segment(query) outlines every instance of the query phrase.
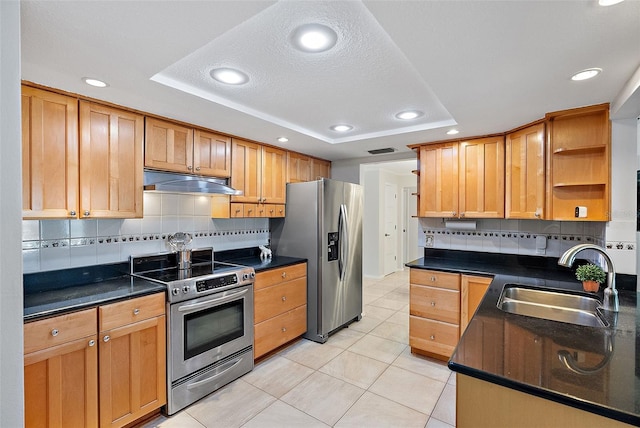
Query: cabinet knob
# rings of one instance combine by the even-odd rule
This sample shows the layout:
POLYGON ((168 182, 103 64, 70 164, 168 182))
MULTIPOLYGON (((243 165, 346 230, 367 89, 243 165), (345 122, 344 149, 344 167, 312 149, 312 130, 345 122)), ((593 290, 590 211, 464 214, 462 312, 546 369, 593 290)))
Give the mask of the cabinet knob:
POLYGON ((434 276, 433 276, 429 279, 433 282, 437 281, 436 280, 436 277, 434 276))
POLYGON ((76 216, 77 214, 78 213, 74 210, 73 210, 69 212, 70 216, 76 216))
POLYGON ((103 338, 104 343, 105 342, 108 342, 110 340, 110 336, 109 335, 105 335, 103 338))
POLYGON ((534 215, 536 218, 540 218, 541 216, 540 212, 537 210, 536 211, 534 214, 534 215))
POLYGON ((282 301, 285 302, 286 300, 286 296, 282 296, 282 301))
POLYGON ((197 170, 195 171, 200 171, 201 167, 199 166, 195 168, 197 170))
POLYGON ((88 216, 90 215, 90 211, 89 210, 85 210, 83 214, 85 215, 83 216, 88 216))
POLYGON ((463 212, 461 213, 460 214, 461 219, 463 217, 465 217, 465 213, 463 212))
POLYGON ((457 214, 457 212, 455 211, 452 212, 452 217, 455 217, 457 214))
POLYGON ((55 337, 56 336, 59 334, 59 330, 57 329, 52 329, 51 331, 51 335, 55 337))
POLYGON ((265 198, 263 198, 262 201, 262 203, 266 203, 267 199, 265 198))
POLYGON ((435 335, 430 335, 430 340, 435 340, 435 335))
POLYGON ((140 312, 141 311, 137 308, 136 307, 133 311, 133 315, 138 315, 140 312))
POLYGON ((431 306, 435 307, 436 306, 436 302, 434 301, 432 301, 430 302, 431 306))
POLYGON ((187 169, 190 171, 193 170, 193 166, 189 165, 188 167, 187 165, 187 169))
POLYGON ((282 331, 283 333, 287 331, 288 330, 284 327, 282 327, 282 331))
POLYGON ((93 347, 95 344, 96 343, 95 340, 93 340, 93 339, 89 341, 88 344, 89 347, 93 347))
POLYGON ((286 278, 286 272, 283 272, 281 276, 282 278, 286 278))

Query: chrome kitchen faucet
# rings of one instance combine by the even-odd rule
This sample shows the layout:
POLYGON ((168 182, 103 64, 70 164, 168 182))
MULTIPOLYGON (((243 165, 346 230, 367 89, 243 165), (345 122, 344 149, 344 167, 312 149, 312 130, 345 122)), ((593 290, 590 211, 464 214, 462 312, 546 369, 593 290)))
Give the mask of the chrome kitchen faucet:
POLYGON ((593 244, 580 244, 569 249, 559 258, 558 263, 560 266, 571 267, 575 260, 577 254, 584 250, 594 250, 603 256, 606 262, 607 268, 607 288, 604 290, 603 309, 615 312, 619 312, 619 303, 618 292, 615 286, 615 268, 612 260, 603 248, 600 247, 593 244))

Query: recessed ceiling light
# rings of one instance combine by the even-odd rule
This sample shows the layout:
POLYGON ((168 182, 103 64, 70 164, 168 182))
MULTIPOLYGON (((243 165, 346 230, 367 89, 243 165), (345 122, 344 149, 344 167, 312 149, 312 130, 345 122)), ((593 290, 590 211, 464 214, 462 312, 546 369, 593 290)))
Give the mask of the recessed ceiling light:
POLYGON ((248 75, 238 70, 230 68, 218 68, 211 70, 210 74, 212 78, 222 83, 233 85, 241 85, 247 83, 249 79, 248 75))
POLYGON ((599 0, 599 2, 598 2, 600 6, 611 6, 619 3, 623 1, 624 0, 599 0))
POLYGON ((330 128, 331 129, 334 131, 339 132, 346 132, 353 129, 353 127, 349 125, 346 125, 342 124, 340 125, 335 125, 330 128))
POLYGON ((460 132, 456 129, 451 129, 445 133, 448 135, 455 135, 459 133, 460 132))
POLYGON ((397 118, 403 120, 411 120, 419 117, 423 115, 424 113, 420 111, 416 110, 407 110, 409 111, 404 111, 399 113, 394 116, 397 118))
POLYGON ((315 53, 322 52, 330 49, 337 43, 337 35, 335 31, 325 25, 317 24, 307 24, 296 28, 292 34, 292 41, 295 47, 303 51, 315 53))
POLYGON ((571 80, 576 81, 580 81, 590 79, 596 76, 602 72, 602 69, 598 68, 589 68, 591 69, 586 69, 579 72, 575 74, 571 77, 571 80))
POLYGON ((108 86, 109 85, 105 82, 98 79, 86 77, 83 77, 82 80, 87 84, 96 87, 103 88, 108 86))
POLYGON ((290 140, 286 137, 281 137, 277 138, 277 141, 281 143, 285 143, 289 141, 290 140))

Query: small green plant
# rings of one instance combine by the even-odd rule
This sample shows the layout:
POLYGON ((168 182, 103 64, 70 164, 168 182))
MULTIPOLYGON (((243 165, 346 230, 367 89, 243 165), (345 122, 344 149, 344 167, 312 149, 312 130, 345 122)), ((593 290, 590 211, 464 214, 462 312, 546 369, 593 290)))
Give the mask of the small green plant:
POLYGON ((606 280, 606 275, 603 269, 597 265, 589 263, 589 264, 582 265, 577 268, 575 274, 577 279, 581 281, 588 281, 592 280, 600 284, 604 283, 606 280))

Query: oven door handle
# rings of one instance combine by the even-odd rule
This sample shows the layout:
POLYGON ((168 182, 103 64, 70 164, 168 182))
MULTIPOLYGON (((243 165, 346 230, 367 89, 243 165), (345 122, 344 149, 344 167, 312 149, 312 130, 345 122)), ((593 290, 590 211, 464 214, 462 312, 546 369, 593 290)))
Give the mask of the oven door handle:
POLYGON ((195 389, 203 385, 213 381, 230 370, 242 361, 243 356, 242 356, 234 360, 229 361, 223 364, 218 368, 221 371, 214 375, 207 378, 187 385, 187 390, 195 389))
POLYGON ((239 291, 220 298, 213 299, 198 303, 186 305, 178 307, 178 312, 188 312, 202 309, 218 305, 227 301, 236 299, 240 296, 245 294, 249 291, 246 288, 245 290, 239 291))

